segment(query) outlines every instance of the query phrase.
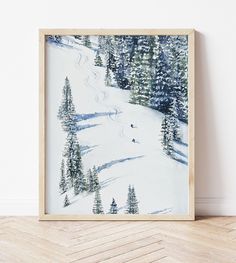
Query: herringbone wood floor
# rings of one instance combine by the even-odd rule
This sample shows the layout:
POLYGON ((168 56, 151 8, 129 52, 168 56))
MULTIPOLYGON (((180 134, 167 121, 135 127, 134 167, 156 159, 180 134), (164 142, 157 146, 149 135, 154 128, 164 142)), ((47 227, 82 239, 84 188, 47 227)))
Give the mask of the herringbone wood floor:
POLYGON ((231 263, 236 262, 236 217, 223 217, 201 218, 194 222, 85 222, 40 222, 34 217, 0 217, 0 262, 6 262, 13 263, 17 262, 30 263, 38 262, 42 263, 50 262, 54 263, 67 262, 95 263, 95 262, 118 263, 126 262, 135 263, 147 263, 151 262, 166 263, 171 263, 175 262, 184 263, 231 263))

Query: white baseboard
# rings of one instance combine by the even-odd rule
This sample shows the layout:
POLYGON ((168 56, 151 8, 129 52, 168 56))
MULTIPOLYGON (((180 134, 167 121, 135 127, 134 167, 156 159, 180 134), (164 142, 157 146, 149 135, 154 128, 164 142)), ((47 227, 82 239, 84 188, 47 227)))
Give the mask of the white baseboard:
MULTIPOLYGON (((209 216, 236 216, 236 200, 232 199, 220 198, 202 198, 198 197, 196 200, 196 215, 209 216)), ((0 202, 0 216, 37 216, 38 214, 38 199, 2 199, 0 202)))
POLYGON ((196 208, 196 215, 207 216, 236 216, 236 201, 235 199, 223 198, 217 198, 207 197, 203 198, 199 197, 196 200, 195 204, 196 208))
POLYGON ((3 199, 1 200, 0 201, 0 216, 37 216, 38 214, 38 200, 36 199, 3 199))

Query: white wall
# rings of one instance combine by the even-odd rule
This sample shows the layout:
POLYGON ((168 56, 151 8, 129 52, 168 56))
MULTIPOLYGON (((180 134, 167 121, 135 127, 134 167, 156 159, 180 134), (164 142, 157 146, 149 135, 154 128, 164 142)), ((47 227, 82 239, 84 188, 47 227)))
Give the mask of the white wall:
POLYGON ((1 124, 0 133, 0 214, 21 214, 36 215, 38 207, 38 28, 194 28, 198 31, 196 43, 196 201, 198 214, 208 214, 236 215, 236 142, 235 138, 236 134, 235 100, 236 92, 235 82, 236 70, 236 37, 235 30, 236 26, 235 5, 234 0, 217 1, 195 0, 161 0, 130 1, 126 0, 110 1, 47 0, 29 1, 6 0, 0 2, 0 74, 1 78, 0 107, 1 124))

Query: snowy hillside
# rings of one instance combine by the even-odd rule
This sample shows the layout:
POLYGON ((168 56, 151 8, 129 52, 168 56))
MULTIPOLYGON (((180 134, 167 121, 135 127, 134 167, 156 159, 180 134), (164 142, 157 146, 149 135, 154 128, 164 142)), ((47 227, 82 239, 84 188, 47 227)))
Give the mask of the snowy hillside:
POLYGON ((68 37, 64 39, 64 45, 58 45, 51 43, 47 43, 47 94, 48 98, 47 111, 47 147, 48 151, 47 160, 47 213, 54 214, 91 214, 94 200, 94 193, 85 193, 75 196, 72 190, 67 192, 71 205, 63 207, 65 194, 60 194, 58 188, 60 177, 60 166, 66 138, 66 133, 62 130, 60 121, 56 118, 61 101, 62 91, 66 75, 70 81, 74 104, 76 109, 77 122, 79 129, 77 136, 80 146, 84 173, 95 165, 98 170, 98 175, 101 186, 100 191, 104 212, 108 214, 113 197, 118 205, 118 213, 125 213, 128 189, 129 184, 134 186, 138 202, 139 214, 152 214, 163 213, 184 214, 188 212, 188 165, 187 124, 181 123, 183 138, 182 143, 174 143, 175 159, 168 156, 163 152, 160 140, 160 131, 163 114, 157 111, 144 106, 129 103, 130 91, 112 87, 108 87, 104 85, 105 67, 94 66, 95 50, 86 47, 68 37))

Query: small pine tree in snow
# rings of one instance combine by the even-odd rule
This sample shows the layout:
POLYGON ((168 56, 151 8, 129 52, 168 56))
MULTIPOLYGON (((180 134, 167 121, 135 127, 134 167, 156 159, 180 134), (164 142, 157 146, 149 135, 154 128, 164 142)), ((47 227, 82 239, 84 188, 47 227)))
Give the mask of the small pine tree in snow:
POLYGON ((118 210, 116 202, 114 198, 113 197, 112 202, 110 206, 110 214, 117 214, 118 212, 118 210))
POLYGON ((129 184, 128 190, 127 207, 127 211, 125 211, 129 214, 138 214, 139 212, 138 206, 138 202, 136 196, 134 187, 131 187, 129 184))
POLYGON ((164 152, 168 155, 173 155, 173 130, 170 121, 170 115, 164 115, 164 117, 162 121, 161 128, 161 136, 162 134, 161 142, 164 152))
POLYGON ((60 106, 59 105, 58 116, 59 120, 63 120, 65 116, 70 115, 76 114, 75 113, 75 107, 73 103, 73 101, 71 89, 70 83, 68 77, 66 77, 65 80, 65 84, 63 88, 62 96, 62 100, 60 106))
POLYGON ((173 133, 173 139, 177 141, 180 141, 181 139, 180 128, 180 124, 178 119, 177 102, 175 98, 174 98, 172 102, 171 101, 170 110, 170 123, 173 133))
POLYGON ((66 179, 67 185, 69 188, 74 186, 74 181, 78 172, 78 167, 76 167, 77 157, 75 153, 76 153, 76 148, 78 144, 76 134, 72 133, 68 133, 66 140, 66 143, 64 151, 64 156, 66 159, 66 179))
POLYGON ((93 167, 93 171, 94 185, 94 189, 97 190, 101 188, 100 185, 98 177, 98 174, 97 169, 94 165, 93 167))
POLYGON ((89 35, 85 35, 87 36, 83 36, 82 42, 84 46, 89 47, 87 48, 91 48, 91 44, 90 37, 89 35))
POLYGON ((103 66, 102 60, 100 54, 98 50, 96 53, 96 55, 94 61, 95 62, 95 66, 101 66, 99 67, 103 66))
POLYGON ((64 131, 69 132, 76 132, 76 122, 74 118, 75 112, 75 107, 73 103, 73 101, 70 83, 68 77, 66 77, 65 82, 65 84, 63 88, 62 96, 62 100, 60 105, 59 108, 57 118, 61 121, 64 131))
POLYGON ((112 74, 110 69, 108 67, 106 68, 105 77, 105 85, 108 86, 113 86, 113 79, 111 74, 112 74))
POLYGON ((95 166, 94 166, 92 170, 90 168, 88 171, 88 190, 89 192, 93 192, 100 189, 101 187, 99 182, 97 170, 95 166))
POLYGON ((79 144, 77 143, 75 146, 75 171, 74 188, 74 194, 76 195, 87 190, 87 184, 86 179, 83 172, 82 161, 79 144))
POLYGON ((64 201, 64 207, 66 207, 70 205, 70 202, 68 197, 66 193, 66 195, 64 201))
POLYGON ((99 190, 96 190, 95 195, 94 203, 93 208, 93 213, 96 214, 104 214, 103 208, 102 204, 101 197, 99 190))
POLYGON ((65 176, 65 169, 64 160, 62 160, 61 165, 61 176, 59 185, 60 193, 62 194, 66 192, 67 190, 67 188, 65 176))

